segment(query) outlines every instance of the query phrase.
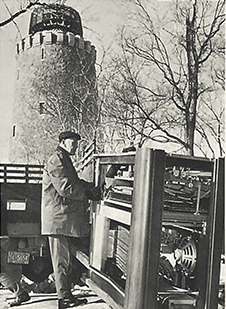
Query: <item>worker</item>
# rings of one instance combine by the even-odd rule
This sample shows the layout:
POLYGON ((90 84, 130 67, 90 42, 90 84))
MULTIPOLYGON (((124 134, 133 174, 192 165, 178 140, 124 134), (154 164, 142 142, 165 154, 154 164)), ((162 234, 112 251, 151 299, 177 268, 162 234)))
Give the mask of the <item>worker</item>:
POLYGON ((99 187, 95 187, 93 183, 80 179, 72 163, 70 156, 74 156, 78 146, 78 142, 81 138, 79 134, 71 131, 60 132, 59 139, 59 144, 57 148, 48 160, 44 168, 42 190, 42 234, 48 236, 57 293, 58 299, 58 309, 67 308, 87 303, 87 299, 77 299, 71 292, 72 248, 71 243, 78 245, 87 232, 84 228, 88 226, 85 224, 87 199, 96 200, 100 199, 101 191, 99 187))

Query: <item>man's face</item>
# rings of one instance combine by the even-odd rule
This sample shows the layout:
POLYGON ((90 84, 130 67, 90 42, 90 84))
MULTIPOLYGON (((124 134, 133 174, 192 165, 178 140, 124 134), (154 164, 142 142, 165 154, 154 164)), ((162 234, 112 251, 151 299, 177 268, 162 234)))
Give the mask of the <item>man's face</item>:
POLYGON ((69 154, 74 155, 76 150, 78 146, 78 140, 76 139, 66 138, 68 139, 63 140, 63 145, 64 143, 65 148, 68 152, 69 154))

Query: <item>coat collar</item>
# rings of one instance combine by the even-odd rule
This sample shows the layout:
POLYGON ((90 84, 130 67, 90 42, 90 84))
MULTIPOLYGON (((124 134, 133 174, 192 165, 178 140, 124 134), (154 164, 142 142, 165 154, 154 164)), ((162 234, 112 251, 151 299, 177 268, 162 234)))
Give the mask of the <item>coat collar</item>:
POLYGON ((58 146, 56 150, 62 152, 64 154, 66 154, 70 159, 70 155, 69 152, 60 146, 58 146))

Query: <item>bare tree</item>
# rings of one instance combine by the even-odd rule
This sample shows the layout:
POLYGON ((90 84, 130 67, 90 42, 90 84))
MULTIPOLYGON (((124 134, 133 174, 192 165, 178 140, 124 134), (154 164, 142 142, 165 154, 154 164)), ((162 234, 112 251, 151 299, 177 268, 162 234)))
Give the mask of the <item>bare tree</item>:
POLYGON ((212 144, 212 137, 215 136, 215 140, 218 144, 221 155, 223 151, 222 138, 224 108, 218 109, 213 104, 207 101, 210 93, 217 93, 222 96, 222 89, 224 73, 224 62, 219 54, 224 52, 224 30, 223 26, 225 19, 224 9, 226 1, 222 0, 214 2, 196 0, 185 2, 175 1, 173 5, 169 2, 170 19, 165 15, 158 24, 153 22, 150 12, 156 8, 146 7, 141 0, 135 0, 138 11, 134 17, 139 23, 136 27, 132 27, 132 21, 129 29, 124 29, 122 37, 122 55, 112 60, 115 64, 114 71, 114 76, 111 80, 111 91, 108 96, 109 105, 116 101, 115 113, 109 109, 111 115, 120 122, 129 127, 140 136, 141 141, 148 138, 162 142, 178 143, 188 155, 194 155, 195 142, 195 133, 199 134, 199 141, 205 141, 210 148, 214 157, 214 150, 212 144), (214 118, 210 125, 207 119, 203 119, 202 114, 214 118), (209 131, 216 132, 211 137, 207 136, 209 131), (214 81, 210 74, 214 75, 214 81), (208 124, 210 130, 206 130, 208 124), (214 63, 214 67, 210 66, 214 63))
MULTIPOLYGON (((225 18, 224 14, 225 0, 219 0, 215 2, 206 0, 174 1, 169 0, 167 10, 162 6, 162 16, 158 15, 155 3, 143 0, 132 0, 138 9, 132 17, 131 22, 123 31, 121 42, 122 49, 118 56, 113 58, 112 62, 107 61, 106 67, 100 64, 101 74, 98 78, 98 87, 100 108, 103 112, 103 117, 97 120, 103 124, 97 129, 113 140, 112 135, 117 134, 117 143, 138 140, 140 145, 149 139, 163 143, 173 143, 182 148, 184 152, 193 155, 195 147, 205 155, 207 147, 214 157, 216 143, 220 154, 224 154, 224 108, 223 99, 219 99, 224 89, 224 29, 223 25, 225 18), (221 102, 220 108, 215 107, 221 102), (110 131, 105 130, 111 126, 110 131)), ((82 89, 71 88, 71 93, 80 108, 73 106, 77 119, 82 119, 81 106, 87 109, 86 98, 82 89)), ((11 16, 7 23, 15 19, 17 14, 35 5, 43 5, 43 2, 37 0, 31 1, 18 1, 20 10, 11 16)), ((46 0, 44 3, 55 3, 60 1, 46 0)), ((62 124, 66 118, 61 115, 60 120, 62 124)), ((88 89, 88 83, 84 81, 84 87, 88 89)), ((52 96, 48 96, 48 100, 53 100, 52 96)), ((50 107, 48 113, 52 112, 50 107)), ((158 2, 160 7, 162 2, 158 2)))

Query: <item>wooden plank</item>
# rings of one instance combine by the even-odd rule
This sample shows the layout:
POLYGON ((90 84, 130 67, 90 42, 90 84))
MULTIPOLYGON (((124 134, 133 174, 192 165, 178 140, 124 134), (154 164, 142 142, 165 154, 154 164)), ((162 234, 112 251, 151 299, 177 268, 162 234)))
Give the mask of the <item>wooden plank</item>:
MULTIPOLYGON (((27 174, 25 173, 32 174, 41 174, 41 176, 43 172, 41 171, 43 170, 31 170, 25 171, 25 169, 23 170, 16 169, 12 170, 8 169, 6 171, 7 174, 27 174)), ((0 173, 2 173, 4 172, 0 170, 0 173)))
POLYGON ((90 289, 94 292, 110 306, 110 308, 119 309, 123 309, 123 307, 113 300, 109 294, 107 293, 102 289, 95 283, 90 279, 86 279, 88 280, 86 281, 90 289))
POLYGON ((75 253, 76 258, 77 258, 88 270, 90 265, 89 260, 89 256, 88 256, 83 252, 79 250, 76 250, 75 253))
POLYGON ((1 164, 0 162, 0 170, 2 166, 3 167, 13 167, 15 168, 20 167, 25 168, 27 166, 30 168, 43 168, 44 166, 45 165, 30 164, 32 165, 20 164, 7 164, 9 163, 5 164, 1 164))
POLYGON ((104 269, 106 258, 107 260, 108 242, 108 238, 110 223, 109 219, 105 216, 102 203, 101 203, 99 210, 96 214, 93 226, 93 244, 91 258, 91 262, 90 260, 91 265, 100 271, 104 269))
POLYGON ((208 309, 217 309, 218 307, 219 277, 220 279, 220 265, 222 249, 223 242, 224 226, 224 199, 225 195, 224 186, 224 170, 225 172, 224 163, 224 159, 220 158, 221 159, 216 160, 214 174, 213 198, 210 207, 209 221, 207 227, 207 233, 209 241, 208 262, 207 285, 206 291, 205 308, 208 309))
POLYGON ((195 167, 197 170, 208 171, 212 171, 213 167, 213 160, 201 157, 195 157, 180 155, 173 155, 167 154, 166 157, 166 166, 172 166, 189 167, 194 169, 195 167))
POLYGON ((110 200, 117 202, 123 202, 127 204, 127 202, 130 208, 132 207, 132 194, 126 194, 122 192, 124 191, 113 190, 115 191, 110 192, 109 195, 109 200, 112 201, 110 200))
POLYGON ((126 181, 133 182, 134 181, 134 177, 129 177, 115 176, 114 178, 120 180, 125 181, 128 182, 126 181))
POLYGON ((97 158, 100 160, 100 164, 111 165, 115 164, 128 165, 133 165, 135 162, 135 152, 126 153, 123 153, 119 155, 120 154, 107 154, 95 155, 93 156, 97 158))
POLYGON ((125 294, 125 309, 141 309, 156 308, 156 304, 158 287, 158 273, 159 261, 160 241, 161 229, 162 225, 161 222, 163 205, 164 187, 165 159, 165 151, 153 150, 147 148, 137 149, 135 167, 135 175, 131 225, 127 272, 127 276, 125 294))
MULTIPOLYGON (((34 176, 20 175, 21 176, 17 175, 13 176, 8 176, 7 174, 6 179, 24 179, 39 180, 43 178, 40 176, 34 176)), ((5 177, 1 177, 0 175, 0 178, 4 178, 5 177)))
POLYGON ((100 297, 115 309, 123 309, 125 296, 125 293, 111 278, 104 274, 98 271, 91 267, 89 271, 90 271, 90 279, 87 280, 87 284, 90 285, 93 283, 97 286, 93 289, 97 294, 100 297), (98 287, 98 289, 95 288, 98 287))
POLYGON ((132 178, 122 178, 118 177, 116 178, 115 176, 114 185, 114 186, 123 187, 133 187, 133 183, 134 179, 132 178))
POLYGON ((196 271, 196 275, 198 290, 199 291, 198 296, 197 305, 197 309, 201 309, 205 308, 205 304, 204 306, 205 300, 206 287, 207 279, 207 275, 208 255, 207 256, 208 248, 208 239, 207 235, 201 235, 199 239, 199 247, 197 259, 196 271))
POLYGON ((196 215, 193 213, 180 212, 168 211, 164 211, 163 209, 163 221, 184 222, 190 222, 188 223, 195 222, 203 222, 207 220, 208 216, 204 214, 196 215))
POLYGON ((130 203, 119 201, 114 200, 110 199, 106 199, 105 201, 104 199, 104 205, 105 205, 109 206, 113 208, 113 207, 118 208, 125 208, 129 210, 127 211, 130 211, 132 206, 131 203, 130 203))
POLYGON ((218 294, 219 288, 220 266, 222 249, 224 230, 224 182, 224 159, 221 158, 215 161, 213 175, 213 180, 210 201, 209 213, 207 225, 207 234, 202 237, 199 245, 200 247, 200 255, 197 266, 198 273, 197 273, 199 284, 199 294, 197 304, 198 309, 218 309, 218 294))
MULTIPOLYGON (((189 225, 188 226, 190 227, 192 222, 194 224, 194 228, 201 227, 203 223, 207 218, 207 216, 201 216, 203 215, 197 216, 189 216, 183 222, 177 217, 177 213, 169 212, 163 212, 163 223, 167 225, 168 224, 174 224, 172 223, 183 224, 183 226, 189 225)), ((130 226, 131 222, 131 213, 128 211, 111 207, 105 204, 104 209, 104 215, 108 218, 127 225, 130 226)), ((113 207, 113 202, 112 205, 113 207)))
POLYGON ((118 209, 113 208, 105 205, 104 208, 104 216, 105 216, 109 219, 114 220, 121 223, 128 225, 130 225, 131 221, 131 213, 129 212, 118 209))

